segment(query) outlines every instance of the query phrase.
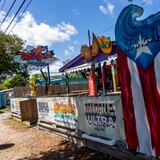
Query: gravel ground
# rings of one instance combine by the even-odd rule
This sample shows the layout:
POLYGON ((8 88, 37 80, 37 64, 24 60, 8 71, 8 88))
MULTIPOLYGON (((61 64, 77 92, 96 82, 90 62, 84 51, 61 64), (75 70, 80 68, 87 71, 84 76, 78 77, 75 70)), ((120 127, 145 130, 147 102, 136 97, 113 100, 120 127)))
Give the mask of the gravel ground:
POLYGON ((29 128, 24 125, 21 124, 21 123, 11 119, 8 119, 9 114, 0 113, 0 160, 39 160, 37 159, 46 160, 102 160, 106 159, 104 155, 100 153, 84 147, 80 147, 80 148, 72 144, 70 144, 63 139, 46 131, 35 129, 37 128, 29 128))

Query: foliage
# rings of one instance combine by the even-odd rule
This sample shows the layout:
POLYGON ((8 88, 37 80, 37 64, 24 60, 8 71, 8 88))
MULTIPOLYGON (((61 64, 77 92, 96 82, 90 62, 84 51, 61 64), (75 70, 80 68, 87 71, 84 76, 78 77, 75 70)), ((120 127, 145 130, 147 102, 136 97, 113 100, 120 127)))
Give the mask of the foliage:
POLYGON ((2 89, 13 88, 11 86, 11 82, 13 78, 10 78, 6 80, 2 83, 1 88, 2 89))
POLYGON ((20 72, 21 68, 20 64, 14 62, 13 60, 13 56, 19 51, 23 48, 23 44, 24 44, 23 40, 22 40, 16 36, 14 35, 9 35, 3 34, 1 31, 0 33, 0 73, 1 79, 5 79, 7 74, 12 75, 14 73, 20 72))
POLYGON ((1 86, 4 90, 4 88, 8 88, 19 87, 24 86, 29 83, 29 74, 28 76, 26 72, 22 73, 20 73, 15 75, 15 76, 4 81, 1 86))
POLYGON ((82 76, 80 72, 74 72, 76 73, 71 73, 69 74, 69 78, 82 78, 82 76))
POLYGON ((23 49, 23 44, 24 44, 23 40, 18 37, 15 35, 7 35, 1 32, 0 33, 0 84, 1 82, 0 88, 11 88, 17 86, 22 86, 26 85, 28 81, 29 75, 28 76, 27 66, 23 64, 23 65, 19 63, 13 61, 13 58, 17 53, 18 52, 23 49))

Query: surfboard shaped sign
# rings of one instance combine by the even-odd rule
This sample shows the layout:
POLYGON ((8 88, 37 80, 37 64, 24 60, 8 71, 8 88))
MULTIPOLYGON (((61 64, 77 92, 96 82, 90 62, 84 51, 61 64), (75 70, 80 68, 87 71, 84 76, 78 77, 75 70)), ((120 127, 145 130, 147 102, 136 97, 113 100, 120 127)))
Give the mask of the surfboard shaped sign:
POLYGON ((116 23, 115 31, 115 35, 116 41, 118 45, 125 54, 127 56, 144 69, 146 69, 154 60, 154 59, 158 53, 159 55, 160 49, 160 12, 150 16, 147 18, 143 20, 137 20, 138 17, 142 16, 143 12, 143 8, 136 5, 130 5, 125 8, 124 8, 120 14, 116 23))
POLYGON ((48 50, 48 47, 46 46, 38 46, 37 48, 33 48, 28 51, 21 51, 17 54, 19 55, 14 56, 14 61, 19 63, 28 64, 28 69, 30 70, 34 69, 33 70, 41 69, 46 66, 59 60, 55 57, 54 58, 55 52, 54 54, 53 50, 48 50))

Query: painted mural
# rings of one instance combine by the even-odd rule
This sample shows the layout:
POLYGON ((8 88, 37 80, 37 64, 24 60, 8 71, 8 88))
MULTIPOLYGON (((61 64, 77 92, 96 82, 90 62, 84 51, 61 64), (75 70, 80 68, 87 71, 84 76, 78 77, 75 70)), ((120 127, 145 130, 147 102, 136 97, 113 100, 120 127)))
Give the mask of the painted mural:
POLYGON ((160 67, 160 12, 150 16, 142 20, 138 19, 143 13, 143 8, 139 6, 135 5, 130 5, 125 7, 120 14, 116 23, 115 34, 117 46, 118 62, 119 75, 121 86, 123 106, 123 110, 125 125, 126 138, 129 150, 134 151, 138 151, 145 154, 160 157, 160 112, 159 108, 160 104, 160 71, 159 73, 160 67))
POLYGON ((16 113, 16 114, 20 115, 20 101, 16 100, 14 101, 12 101, 11 104, 11 108, 12 112, 16 113))
POLYGON ((38 106, 39 113, 42 117, 43 118, 47 116, 48 116, 49 112, 49 106, 47 102, 38 102, 38 104, 39 108, 38 106))
POLYGON ((55 123, 55 122, 54 118, 53 113, 54 115, 52 107, 54 102, 53 98, 37 98, 37 102, 38 114, 38 118, 40 122, 41 120, 44 121, 48 122, 55 123))
POLYGON ((76 120, 75 114, 76 116, 76 104, 73 99, 74 98, 68 97, 63 97, 59 98, 56 98, 54 104, 53 108, 54 112, 54 115, 55 121, 58 125, 71 128, 75 128, 77 124, 76 123, 75 118, 76 120))
POLYGON ((124 140, 125 135, 123 118, 122 109, 121 99, 120 96, 109 96, 105 97, 76 97, 77 106, 78 112, 78 127, 81 131, 90 135, 107 138, 111 138, 115 139, 124 140))
POLYGON ((86 102, 85 105, 85 116, 89 124, 93 126, 95 130, 100 131, 100 130, 104 131, 106 127, 110 127, 115 128, 116 124, 116 119, 115 104, 113 103, 100 103, 102 102, 96 103, 92 103, 92 102, 90 103, 86 102))

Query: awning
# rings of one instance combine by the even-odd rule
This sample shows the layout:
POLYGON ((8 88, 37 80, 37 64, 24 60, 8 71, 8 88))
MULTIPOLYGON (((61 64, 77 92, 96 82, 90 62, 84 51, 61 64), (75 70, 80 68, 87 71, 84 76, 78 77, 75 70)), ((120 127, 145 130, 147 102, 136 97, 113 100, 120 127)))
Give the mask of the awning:
MULTIPOLYGON (((59 72, 64 72, 69 69, 80 66, 84 64, 89 64, 91 63, 91 59, 90 61, 88 60, 84 60, 82 56, 81 55, 80 53, 78 56, 77 56, 68 63, 61 68, 60 67, 59 72)), ((109 58, 113 56, 113 57, 116 56, 115 42, 113 42, 112 51, 110 54, 106 54, 101 51, 94 57, 93 56, 92 61, 95 65, 97 63, 101 63, 105 61, 109 60, 109 58)))
POLYGON ((83 70, 86 69, 90 69, 91 67, 91 63, 88 63, 84 64, 71 68, 65 70, 64 72, 66 73, 70 73, 83 70))

